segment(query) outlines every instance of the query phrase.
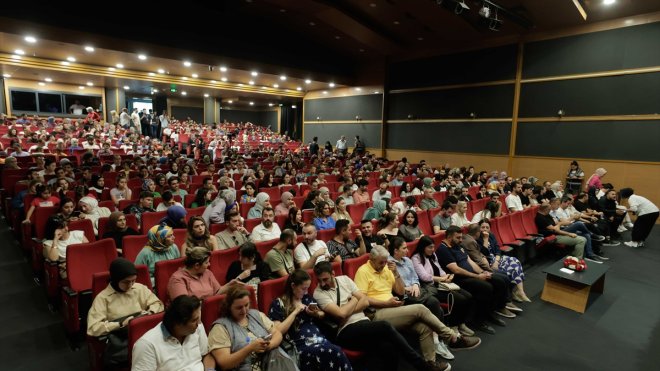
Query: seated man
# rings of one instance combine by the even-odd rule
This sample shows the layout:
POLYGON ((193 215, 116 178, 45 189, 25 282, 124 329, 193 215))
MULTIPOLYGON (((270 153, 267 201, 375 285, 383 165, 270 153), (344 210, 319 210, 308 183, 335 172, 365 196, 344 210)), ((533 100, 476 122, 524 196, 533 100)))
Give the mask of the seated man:
POLYGON ((388 199, 392 199, 392 194, 388 189, 389 184, 388 183, 387 179, 383 178, 380 181, 379 185, 379 189, 373 192, 372 197, 372 201, 374 202, 378 200, 387 198, 388 199))
POLYGON ((567 196, 562 200, 555 198, 550 201, 550 215, 554 220, 556 225, 560 227, 563 231, 577 233, 586 239, 585 248, 585 258, 598 263, 609 259, 594 252, 594 248, 591 240, 601 241, 606 240, 604 236, 597 235, 590 232, 583 222, 579 221, 579 214, 575 215, 571 215, 566 208, 572 200, 571 196, 567 196), (563 203, 564 207, 560 207, 563 203))
POLYGON ((123 210, 124 214, 134 214, 136 218, 139 228, 141 225, 141 218, 143 213, 148 212, 156 212, 153 208, 153 193, 148 191, 142 191, 139 196, 139 202, 128 206, 123 210))
POLYGON ((373 225, 371 220, 362 220, 361 223, 360 229, 355 231, 356 235, 355 242, 359 245, 360 251, 360 255, 365 253, 369 253, 373 247, 377 245, 381 246, 385 246, 385 240, 380 236, 374 233, 373 229, 373 225))
POLYGON ((250 236, 250 241, 255 243, 265 241, 276 239, 280 237, 281 231, 278 224, 274 223, 275 216, 273 207, 268 206, 263 209, 262 214, 262 223, 254 227, 250 236))
POLYGON ((297 237, 294 231, 290 229, 285 229, 279 237, 279 241, 273 247, 265 256, 264 261, 270 267, 271 273, 271 278, 277 278, 287 276, 295 270, 294 260, 292 252, 297 237))
POLYGON ((519 195, 523 208, 527 208, 531 206, 531 202, 530 199, 533 193, 534 186, 528 183, 526 183, 522 185, 522 193, 519 195))
POLYGON ((439 207, 438 201, 433 198, 434 191, 433 188, 428 187, 424 187, 424 197, 420 202, 420 208, 423 210, 433 209, 439 207))
POLYGON ((318 280, 318 284, 313 295, 319 306, 331 319, 338 323, 338 331, 335 341, 339 346, 367 352, 367 366, 373 370, 397 371, 398 367, 398 353, 418 370, 446 371, 451 367, 445 362, 436 363, 431 360, 427 361, 409 345, 403 336, 387 321, 371 321, 362 313, 369 305, 368 299, 357 287, 349 277, 344 275, 336 277, 330 262, 321 262, 314 267, 315 274, 318 280), (378 339, 378 341, 367 341, 363 339, 378 339))
POLYGON ((236 212, 231 212, 227 217, 227 228, 219 233, 215 234, 218 244, 218 249, 223 250, 243 245, 248 239, 249 232, 241 225, 241 216, 236 212))
POLYGON ((610 232, 610 238, 615 239, 619 238, 619 233, 624 232, 626 229, 623 223, 627 213, 625 208, 619 208, 617 201, 617 192, 613 189, 611 189, 606 192, 604 196, 599 199, 598 204, 600 211, 603 212, 605 219, 609 222, 610 232))
POLYGON ((564 245, 573 246, 573 250, 571 255, 581 259, 584 255, 584 251, 586 242, 586 238, 573 233, 566 232, 556 225, 554 220, 550 214, 550 204, 541 204, 538 209, 535 219, 535 223, 540 233, 547 237, 548 236, 552 235, 556 236, 556 242, 564 245))
POLYGON ((371 250, 368 261, 357 270, 355 277, 355 282, 358 288, 367 296, 370 306, 376 310, 373 320, 383 320, 389 322, 399 331, 412 330, 418 337, 423 355, 427 361, 435 360, 435 353, 444 354, 442 347, 434 345, 433 335, 434 331, 441 341, 448 343, 453 349, 471 349, 479 345, 481 341, 479 338, 458 335, 452 330, 443 324, 428 308, 421 304, 414 304, 403 306, 403 301, 393 295, 393 292, 402 298, 406 292, 403 280, 398 271, 394 261, 388 262, 389 254, 385 247, 377 246, 371 250))
POLYGON ((493 334, 494 330, 484 321, 488 320, 500 326, 506 326, 505 322, 492 315, 493 313, 509 319, 517 316, 507 308, 507 303, 511 301, 511 296, 508 279, 505 274, 494 274, 483 269, 469 257, 462 245, 462 230, 456 226, 450 226, 446 232, 446 237, 436 251, 436 256, 443 269, 454 274, 454 282, 467 291, 475 298, 477 305, 474 321, 474 327, 482 331, 493 334))
POLYGON ((193 296, 181 295, 174 299, 166 310, 162 321, 155 327, 145 333, 134 345, 132 355, 132 370, 136 371, 149 370, 167 371, 190 370, 197 369, 214 370, 216 365, 214 359, 208 350, 208 342, 206 333, 201 321, 201 300, 193 296))
POLYGON ((439 213, 432 219, 433 233, 436 234, 447 230, 451 226, 452 222, 451 217, 453 213, 453 209, 452 204, 448 201, 444 201, 442 205, 439 213))
POLYGON ((366 179, 362 179, 358 181, 358 190, 354 191, 352 195, 353 202, 356 204, 363 203, 368 203, 371 201, 367 190, 368 186, 368 182, 366 179))
POLYGON ((294 258, 297 267, 304 269, 311 269, 319 262, 327 260, 341 262, 341 257, 338 255, 333 257, 329 252, 325 242, 316 239, 317 235, 316 227, 310 223, 306 223, 303 228, 303 232, 304 240, 294 249, 294 258))
POLYGON ((342 219, 343 220, 338 220, 335 226, 335 236, 327 244, 328 250, 331 256, 340 257, 341 261, 359 256, 365 253, 363 246, 359 245, 355 242, 350 240, 350 226, 348 220, 342 219))
POLYGON ((523 206, 520 195, 522 192, 522 186, 518 181, 513 181, 510 186, 511 186, 511 193, 507 196, 505 201, 507 208, 510 212, 522 211, 524 209, 523 206))

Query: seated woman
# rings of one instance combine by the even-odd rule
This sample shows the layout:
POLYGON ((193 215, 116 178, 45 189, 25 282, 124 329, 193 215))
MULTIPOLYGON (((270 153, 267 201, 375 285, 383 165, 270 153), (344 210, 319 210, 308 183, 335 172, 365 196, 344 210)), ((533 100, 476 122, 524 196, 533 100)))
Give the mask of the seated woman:
POLYGON ((295 345, 299 353, 300 363, 307 370, 352 370, 352 366, 340 347, 333 344, 324 337, 319 328, 313 321, 325 318, 325 313, 315 304, 311 305, 314 301, 308 292, 311 281, 311 277, 305 270, 297 269, 289 275, 284 288, 284 294, 271 303, 269 313, 270 318, 281 333, 286 335, 295 345))
POLYGON ((200 188, 196 191, 195 198, 191 205, 191 208, 205 207, 209 205, 211 203, 212 197, 212 190, 207 188, 201 187, 203 188, 200 188))
POLYGON ((167 288, 168 296, 170 301, 181 295, 191 295, 203 299, 210 296, 218 294, 224 294, 229 286, 221 286, 213 274, 208 268, 211 254, 206 248, 199 246, 195 246, 188 249, 185 256, 184 266, 178 270, 170 277, 167 288))
POLYGON ((463 201, 458 201, 456 208, 456 212, 452 214, 451 219, 451 225, 457 226, 461 228, 470 224, 470 222, 467 218, 467 202, 463 201))
POLYGON ((304 201, 302 206, 302 210, 315 209, 317 204, 321 201, 321 198, 320 191, 316 190, 311 190, 307 195, 305 200, 304 201))
POLYGON ((276 206, 275 209, 275 215, 287 215, 290 209, 291 208, 295 206, 295 204, 293 201, 293 194, 290 192, 283 192, 281 195, 281 203, 276 206))
POLYGON ((30 219, 36 208, 41 207, 55 207, 59 206, 60 202, 59 198, 52 195, 50 187, 39 183, 36 187, 36 196, 31 202, 24 221, 22 223, 30 223, 30 219))
POLYGON ((412 257, 413 266, 418 277, 421 286, 428 285, 434 286, 438 288, 436 296, 438 300, 443 303, 448 303, 450 295, 453 301, 452 309, 448 314, 444 316, 444 323, 448 326, 452 327, 463 335, 470 336, 474 336, 474 331, 469 328, 465 323, 469 314, 473 311, 475 304, 471 294, 468 291, 461 289, 451 291, 441 288, 443 284, 452 282, 453 274, 448 274, 443 271, 439 263, 435 254, 435 246, 433 240, 428 236, 422 236, 412 257))
POLYGON ((161 195, 157 190, 157 185, 154 180, 150 179, 146 179, 143 181, 142 188, 141 186, 142 191, 150 192, 154 198, 159 197, 161 197, 161 195))
POLYGON ((331 198, 329 188, 325 187, 320 187, 319 189, 320 197, 321 201, 325 201, 331 207, 329 208, 333 208, 336 206, 335 205, 331 198))
POLYGON ((478 223, 482 220, 488 220, 500 216, 500 204, 495 201, 488 201, 485 206, 484 210, 475 213, 471 221, 472 225, 478 223))
POLYGON ((395 237, 400 237, 401 233, 398 227, 399 225, 399 221, 397 216, 391 213, 383 216, 378 222, 378 229, 377 235, 383 238, 385 238, 391 243, 395 237))
POLYGON ((236 201, 236 193, 234 189, 224 189, 219 192, 217 196, 206 208, 202 216, 205 221, 208 225, 213 224, 221 224, 225 223, 225 216, 229 214, 233 210, 239 213, 238 204, 236 201))
POLYGON ((69 232, 66 221, 57 215, 52 215, 47 221, 45 228, 43 247, 43 255, 45 259, 54 262, 58 262, 60 276, 66 279, 66 252, 69 245, 89 242, 82 231, 77 230, 69 232))
POLYGON ((79 202, 79 206, 81 210, 81 214, 79 216, 80 219, 88 219, 92 221, 92 223, 95 235, 98 235, 98 219, 102 217, 110 217, 111 211, 106 207, 99 207, 98 202, 95 198, 88 196, 83 196, 79 202))
POLYGON ((289 211, 287 220, 285 223, 284 229, 290 229, 294 230, 298 234, 302 234, 302 229, 305 223, 302 220, 302 211, 296 208, 297 207, 292 207, 289 211))
POLYGON ((326 201, 321 201, 317 203, 315 210, 315 218, 313 219, 313 223, 318 231, 329 229, 334 229, 336 224, 335 220, 331 216, 331 207, 326 201))
POLYGON ((60 204, 57 215, 63 219, 68 222, 78 220, 78 216, 80 212, 75 210, 75 203, 73 199, 67 198, 62 198, 60 204))
POLYGON ((423 232, 421 230, 418 225, 418 218, 417 213, 411 210, 405 212, 403 219, 403 223, 399 225, 399 231, 400 235, 404 238, 406 242, 411 242, 424 236, 423 232))
POLYGON ((362 220, 377 220, 379 219, 388 213, 387 206, 389 201, 385 199, 380 200, 374 201, 373 206, 368 208, 363 215, 362 220))
POLYGON ((123 254, 123 237, 131 235, 140 235, 136 230, 132 228, 127 226, 126 215, 119 211, 111 213, 107 224, 106 231, 101 238, 111 238, 115 241, 115 245, 119 254, 123 254))
MULTIPOLYGON (((131 319, 144 315, 162 312, 164 308, 163 304, 158 298, 148 287, 136 282, 137 276, 137 271, 133 263, 123 258, 117 258, 109 266, 110 282, 106 288, 95 297, 88 314, 87 321, 87 334, 96 338, 114 332, 121 336, 127 336, 127 327, 131 319)), ((120 364, 106 365, 107 366, 120 366, 120 364)), ((126 366, 130 360, 126 359, 126 366)))
POLYGON ((247 182, 244 186, 245 193, 241 196, 240 202, 243 203, 249 203, 256 202, 256 196, 255 198, 256 191, 256 187, 254 183, 252 182, 247 182))
POLYGON ((147 265, 152 282, 154 283, 155 263, 159 261, 176 259, 180 257, 179 249, 174 242, 174 236, 173 229, 166 225, 156 225, 149 230, 147 236, 147 244, 140 252, 136 258, 135 263, 137 265, 142 264, 147 265))
POLYGON ((185 220, 187 213, 186 209, 179 205, 175 205, 168 208, 166 216, 160 220, 159 224, 164 224, 172 228, 177 229, 182 229, 187 227, 185 220))
POLYGON ((342 197, 340 197, 335 200, 335 211, 331 216, 335 221, 342 220, 348 220, 350 225, 352 225, 353 221, 350 215, 347 210, 346 205, 346 200, 342 197))
POLYGON ((209 344, 209 350, 222 370, 261 370, 258 359, 269 351, 280 351, 279 346, 282 340, 282 334, 267 316, 255 309, 250 309, 250 293, 246 288, 234 285, 229 288, 221 310, 221 317, 215 322, 208 336, 209 344))
POLYGON ((258 284, 261 282, 269 279, 271 272, 269 265, 264 262, 263 261, 254 243, 247 242, 239 247, 239 260, 232 262, 227 271, 226 276, 226 281, 229 282, 236 279, 255 288, 255 293, 258 288, 258 284))
POLYGON ((515 285, 512 294, 513 299, 518 302, 532 302, 525 293, 523 285, 524 275, 522 264, 517 258, 511 256, 503 255, 502 252, 494 235, 490 233, 490 223, 487 219, 479 222, 481 234, 477 240, 482 252, 489 252, 486 256, 490 268, 495 271, 500 271, 507 274, 512 285, 515 285))
POLYGON ((257 194, 255 204, 248 212, 247 219, 260 219, 262 216, 262 212, 264 208, 270 206, 270 197, 267 193, 261 192, 257 194))
POLYGON ((132 193, 131 189, 127 185, 128 181, 127 177, 119 176, 117 180, 116 187, 110 190, 110 195, 112 200, 115 205, 118 205, 120 200, 128 200, 132 199, 132 193))
POLYGON ((188 220, 186 240, 181 247, 181 256, 185 257, 187 249, 199 246, 206 248, 209 253, 219 249, 216 237, 211 235, 209 230, 203 218, 199 216, 193 216, 188 220))

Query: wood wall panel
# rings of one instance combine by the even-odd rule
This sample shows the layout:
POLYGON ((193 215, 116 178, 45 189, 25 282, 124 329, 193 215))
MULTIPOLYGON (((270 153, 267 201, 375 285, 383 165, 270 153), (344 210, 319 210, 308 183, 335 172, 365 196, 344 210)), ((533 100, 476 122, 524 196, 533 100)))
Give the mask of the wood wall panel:
POLYGON ((394 149, 387 149, 386 154, 386 158, 398 160, 406 156, 409 162, 416 163, 422 160, 426 160, 431 166, 438 167, 444 164, 449 164, 450 167, 457 167, 474 165, 477 171, 483 170, 490 171, 496 169, 500 171, 506 170, 508 161, 508 156, 486 155, 451 153, 424 151, 396 150, 394 149))

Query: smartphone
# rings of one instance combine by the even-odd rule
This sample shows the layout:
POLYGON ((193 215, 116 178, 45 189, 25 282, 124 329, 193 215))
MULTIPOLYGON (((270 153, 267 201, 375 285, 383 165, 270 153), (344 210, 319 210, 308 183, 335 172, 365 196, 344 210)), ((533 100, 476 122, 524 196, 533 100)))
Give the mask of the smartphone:
POLYGON ((308 306, 309 309, 315 311, 321 309, 317 306, 319 305, 315 302, 311 302, 308 306))
POLYGON ((262 337, 262 340, 266 341, 270 341, 272 338, 272 334, 268 334, 268 335, 262 337))

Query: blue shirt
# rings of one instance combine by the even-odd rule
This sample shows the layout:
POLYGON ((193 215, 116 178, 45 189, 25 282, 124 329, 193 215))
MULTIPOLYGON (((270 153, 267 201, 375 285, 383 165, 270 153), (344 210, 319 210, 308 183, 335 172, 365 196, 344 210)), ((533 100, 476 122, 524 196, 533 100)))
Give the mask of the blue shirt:
POLYGON ((388 261, 394 261, 397 267, 397 271, 400 275, 404 283, 404 287, 409 287, 415 285, 415 284, 419 286, 419 279, 415 271, 412 260, 408 257, 404 257, 399 261, 395 260, 391 255, 388 259, 388 261))
POLYGON ((336 224, 335 220, 331 217, 327 217, 327 220, 325 221, 321 218, 314 218, 313 222, 315 226, 318 231, 329 229, 335 229, 335 224, 336 224))

